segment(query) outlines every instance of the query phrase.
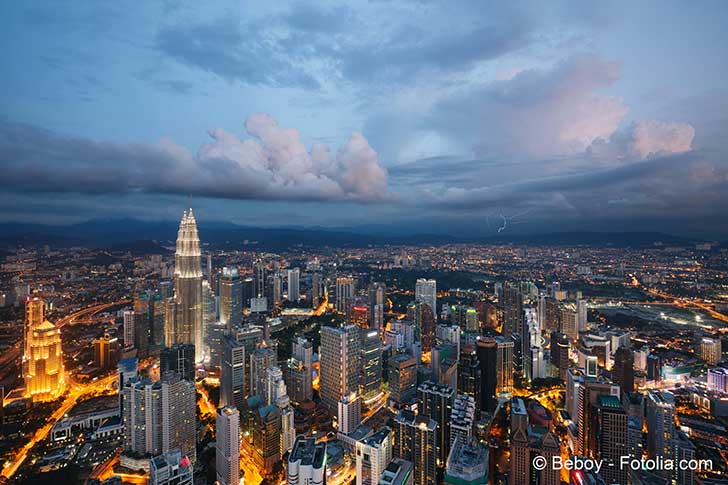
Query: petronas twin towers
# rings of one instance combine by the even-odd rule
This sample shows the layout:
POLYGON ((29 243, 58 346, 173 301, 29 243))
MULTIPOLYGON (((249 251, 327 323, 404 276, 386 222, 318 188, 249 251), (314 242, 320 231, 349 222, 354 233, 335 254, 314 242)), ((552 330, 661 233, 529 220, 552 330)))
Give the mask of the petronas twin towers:
POLYGON ((204 355, 203 340, 203 311, 201 255, 200 242, 196 222, 191 208, 184 212, 180 223, 176 245, 174 278, 176 311, 174 322, 173 343, 195 344, 195 359, 198 363, 203 360, 204 355))

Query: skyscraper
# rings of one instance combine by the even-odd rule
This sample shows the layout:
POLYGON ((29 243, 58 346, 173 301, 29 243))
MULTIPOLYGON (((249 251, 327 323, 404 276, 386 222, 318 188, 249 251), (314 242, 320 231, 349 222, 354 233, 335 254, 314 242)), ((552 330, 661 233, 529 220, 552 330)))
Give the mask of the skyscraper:
POLYGON ((436 446, 438 464, 443 465, 447 459, 450 449, 450 420, 453 406, 455 399, 455 393, 454 389, 446 385, 438 384, 429 381, 421 384, 417 389, 418 395, 418 414, 432 419, 437 423, 436 438, 436 446))
POLYGON ((700 338, 700 357, 710 366, 716 366, 722 359, 722 344, 720 336, 716 337, 717 338, 707 337, 700 338))
POLYGON ((412 462, 414 466, 414 485, 435 485, 436 481, 437 455, 436 435, 437 424, 433 419, 422 416, 417 416, 412 410, 404 409, 399 412, 394 421, 394 444, 393 455, 398 458, 412 462))
POLYGON ((133 378, 125 381, 123 391, 123 413, 125 449, 139 453, 157 455, 177 448, 194 463, 196 459, 196 392, 194 383, 183 379, 175 372, 164 373, 160 381, 152 382, 148 379, 133 378))
MULTIPOLYGON (((656 459, 662 459, 666 462, 674 458, 673 438, 675 433, 675 414, 676 410, 674 398, 672 394, 665 391, 649 390, 647 394, 646 408, 647 426, 647 437, 648 435, 647 447, 649 458, 656 459)), ((660 474, 669 479, 671 474, 669 470, 662 470, 660 474)))
POLYGON ((593 403, 591 430, 594 435, 594 440, 589 440, 595 444, 595 450, 590 450, 597 460, 603 460, 604 464, 602 474, 607 483, 628 483, 628 468, 620 466, 620 457, 628 455, 628 422, 626 413, 618 397, 609 395, 600 395, 594 405, 593 403))
POLYGON ((250 369, 249 378, 250 376, 249 393, 250 396, 260 396, 264 398, 266 394, 267 374, 267 369, 277 365, 277 351, 270 347, 262 347, 257 349, 250 354, 250 369))
POLYGON ((352 302, 355 295, 355 284, 353 278, 349 277, 338 277, 336 280, 336 290, 335 295, 336 299, 335 304, 336 310, 341 313, 348 313, 348 309, 352 302))
POLYGON ((320 366, 320 393, 323 404, 331 411, 335 409, 341 397, 358 391, 360 376, 360 346, 359 327, 351 324, 340 328, 336 327, 322 327, 321 331, 320 366))
POLYGON ((373 282, 369 288, 369 305, 368 313, 370 321, 370 327, 378 330, 383 328, 383 316, 386 286, 382 283, 378 282, 373 282))
POLYGON ((481 401, 481 371, 476 349, 475 345, 469 344, 462 347, 460 354, 460 360, 458 372, 458 393, 464 395, 472 397, 474 399, 476 410, 476 418, 479 417, 482 404, 481 401))
POLYGON ((427 352, 431 351, 433 343, 435 339, 435 322, 436 318, 434 312, 431 308, 432 301, 427 302, 423 301, 417 301, 408 305, 407 310, 408 319, 415 325, 415 340, 421 342, 422 346, 422 351, 427 352))
POLYGON ((227 329, 231 330, 233 326, 239 326, 242 322, 243 299, 242 290, 242 283, 237 268, 233 268, 223 267, 219 283, 219 294, 220 322, 224 323, 227 329))
POLYGON ((401 405, 416 393, 417 371, 417 361, 411 354, 405 353, 398 353, 389 358, 388 367, 389 400, 401 405))
MULTIPOLYGON (((416 280, 415 291, 415 300, 418 302, 425 303, 429 305, 435 321, 437 320, 437 299, 436 280, 432 279, 425 279, 421 278, 416 280)), ((434 333, 434 325, 432 330, 434 333)))
POLYGON ((191 207, 189 213, 185 212, 180 223, 176 247, 175 260, 175 282, 176 314, 174 334, 174 343, 187 343, 195 345, 197 362, 202 361, 204 356, 203 323, 202 278, 200 242, 196 222, 191 207))
POLYGON ((245 394, 245 367, 246 355, 244 345, 235 338, 233 334, 228 333, 223 337, 222 342, 223 349, 222 356, 220 374, 220 406, 235 406, 239 411, 243 409, 245 394))
POLYGON ((160 375, 167 371, 174 371, 178 373, 182 379, 194 381, 195 377, 195 350, 194 345, 188 344, 177 344, 164 349, 160 353, 160 375))
POLYGON ((239 485, 240 481, 240 415, 237 408, 230 406, 218 408, 216 416, 216 478, 219 485, 239 485))
POLYGON ((523 298, 520 290, 519 285, 507 282, 503 286, 503 327, 502 332, 505 337, 510 337, 514 332, 518 332, 521 326, 523 310, 523 298))
POLYGON ((477 340, 476 344, 477 356, 480 367, 481 382, 480 395, 481 399, 480 408, 483 411, 493 411, 497 404, 496 390, 497 384, 497 366, 498 344, 495 338, 490 337, 477 340))
POLYGON ((26 318, 24 330, 25 336, 25 352, 23 356, 26 396, 30 398, 35 402, 52 400, 56 398, 64 391, 64 371, 60 332, 55 325, 44 318, 44 303, 42 299, 36 297, 32 298, 28 297, 26 301, 26 318))
POLYGON ((300 297, 300 287, 299 283, 300 279, 300 271, 298 267, 287 270, 288 296, 288 300, 295 303, 299 301, 300 297))
POLYGON ((619 347, 614 355, 614 366, 612 370, 612 379, 614 383, 620 386, 622 393, 629 393, 634 391, 634 357, 632 352, 629 348, 623 347, 619 347))
POLYGON ((377 330, 374 329, 370 330, 361 330, 361 363, 360 386, 360 394, 364 400, 375 398, 380 393, 382 380, 382 360, 381 341, 377 330))

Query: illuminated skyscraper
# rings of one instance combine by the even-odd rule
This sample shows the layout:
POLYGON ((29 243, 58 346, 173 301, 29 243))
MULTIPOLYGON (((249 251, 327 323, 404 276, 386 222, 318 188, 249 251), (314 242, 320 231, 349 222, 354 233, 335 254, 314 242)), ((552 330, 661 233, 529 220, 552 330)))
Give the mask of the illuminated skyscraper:
MULTIPOLYGON (((416 280, 415 293, 415 300, 418 302, 425 303, 429 305, 435 321, 437 320, 437 299, 436 280, 432 279, 423 279, 421 278, 416 280)), ((434 324, 432 330, 434 333, 434 324)))
POLYGON ((404 409, 399 412, 394 421, 394 440, 393 455, 398 458, 410 461, 414 464, 414 485, 434 485, 438 482, 436 476, 437 456, 437 423, 433 419, 422 416, 417 416, 412 410, 404 409))
MULTIPOLYGON (((175 264, 176 319, 175 320, 174 343, 190 343, 195 345, 196 353, 196 361, 202 361, 204 355, 203 322, 202 278, 200 242, 195 218, 191 208, 189 213, 185 212, 180 223, 176 247, 175 264)), ((168 346, 172 342, 167 342, 168 346)))
POLYGON ((360 387, 360 392, 364 400, 368 400, 376 397, 380 392, 382 377, 381 341, 377 330, 374 329, 370 330, 361 330, 361 364, 360 387))
POLYGON ((502 332, 504 336, 509 337, 515 332, 518 332, 521 326, 523 311, 523 297, 518 285, 506 282, 503 287, 503 327, 502 332))
POLYGON ((347 313, 355 294, 355 286, 353 278, 349 277, 340 277, 336 279, 336 291, 335 293, 336 299, 335 303, 337 312, 347 313))
POLYGON ((242 321, 242 311, 243 307, 242 296, 242 283, 239 276, 237 268, 232 268, 224 267, 220 278, 219 287, 220 322, 225 324, 227 330, 231 330, 233 326, 241 325, 242 321))
POLYGON ((360 376, 360 346, 359 327, 352 325, 347 325, 341 328, 331 327, 321 327, 320 368, 320 393, 323 404, 331 411, 335 410, 341 397, 358 391, 360 376))
POLYGON ((52 400, 56 398, 62 393, 64 386, 64 373, 60 331, 54 324, 44 319, 44 300, 37 298, 26 299, 25 346, 25 353, 23 357, 25 376, 26 396, 30 398, 35 402, 52 400))
POLYGON ((299 283, 300 279, 300 272, 299 268, 294 268, 287 271, 288 295, 288 300, 291 302, 298 302, 300 297, 300 287, 299 283))

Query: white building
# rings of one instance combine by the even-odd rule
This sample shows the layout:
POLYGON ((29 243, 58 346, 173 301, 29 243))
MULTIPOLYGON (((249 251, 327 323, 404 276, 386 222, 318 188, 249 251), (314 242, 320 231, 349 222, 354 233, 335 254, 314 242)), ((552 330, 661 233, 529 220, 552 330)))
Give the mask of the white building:
POLYGON ((288 458, 288 462, 286 468, 288 485, 323 485, 325 480, 326 470, 326 442, 316 443, 316 438, 306 438, 300 435, 295 441, 293 448, 288 458))
POLYGON ((385 426, 381 430, 366 438, 356 443, 356 485, 371 484, 378 483, 387 466, 392 459, 392 430, 385 426))
POLYGON ((226 406, 218 409, 216 417, 216 478, 219 485, 240 485, 240 415, 238 410, 232 406, 226 406))
POLYGON ((338 429, 340 433, 349 434, 355 430, 361 423, 361 397, 355 393, 350 394, 341 398, 338 403, 338 429))

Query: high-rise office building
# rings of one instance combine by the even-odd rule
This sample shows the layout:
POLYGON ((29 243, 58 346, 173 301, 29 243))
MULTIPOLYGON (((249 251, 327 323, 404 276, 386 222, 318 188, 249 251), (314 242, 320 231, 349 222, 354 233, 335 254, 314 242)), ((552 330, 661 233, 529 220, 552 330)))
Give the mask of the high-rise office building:
POLYGON ((250 366, 249 379, 250 377, 249 392, 249 396, 260 396, 265 398, 266 394, 267 373, 267 369, 277 365, 277 351, 270 347, 262 347, 254 350, 250 355, 250 366))
POLYGON ((417 416, 412 410, 404 409, 399 412, 394 421, 394 440, 393 455, 398 458, 412 462, 414 466, 414 485, 435 485, 436 481, 437 457, 437 424, 433 419, 422 416, 417 416))
POLYGON ((338 277, 336 280, 336 288, 335 295, 336 299, 335 304, 336 311, 347 314, 349 307, 352 303, 355 293, 355 286, 354 279, 350 277, 338 277))
POLYGON ((455 399, 455 390, 447 385, 437 384, 433 382, 424 382, 417 388, 418 398, 418 414, 432 419, 437 423, 436 438, 436 449, 438 464, 444 465, 450 450, 450 423, 452 411, 455 399))
POLYGON ((230 406, 227 406, 218 408, 216 416, 216 477, 218 485, 240 485, 240 414, 237 408, 230 406))
MULTIPOLYGON (((675 433, 675 414, 676 410, 674 398, 672 394, 665 391, 649 390, 647 394, 646 407, 647 437, 647 449, 649 458, 657 460, 661 459, 667 462, 674 459, 674 453, 673 440, 675 433)), ((671 478, 671 474, 669 470, 662 470, 659 474, 667 478, 671 478)))
POLYGON ((496 339, 492 337, 486 337, 476 341, 476 351, 481 373, 481 401, 480 405, 482 411, 493 411, 497 404, 497 393, 496 395, 497 381, 498 343, 496 339))
POLYGON ((307 400, 311 400, 313 396, 312 381, 313 372, 312 368, 313 352, 313 346, 311 342, 302 337, 297 337, 292 343, 292 355, 287 364, 285 376, 287 380, 288 391, 292 401, 299 403, 307 400))
POLYGON ((374 329, 380 330, 384 328, 383 316, 385 301, 386 286, 380 282, 374 282, 369 287, 369 300, 368 304, 369 326, 374 329))
POLYGON ((417 375, 417 361, 411 354, 405 353, 397 353, 389 358, 388 365, 389 400, 397 404, 402 404, 414 396, 416 391, 417 375))
POLYGON ((64 390, 65 382, 60 330, 44 317, 44 304, 43 299, 26 297, 26 315, 24 331, 25 336, 23 362, 26 396, 36 402, 55 400, 64 390))
MULTIPOLYGON (((435 322, 437 319, 437 297, 436 280, 419 278, 416 282, 415 287, 415 301, 428 304, 433 314, 435 322)), ((434 333, 434 324, 432 330, 434 333)))
POLYGON ((165 344, 165 301, 162 295, 152 290, 137 293, 134 298, 134 310, 138 315, 135 328, 135 346, 138 350, 141 357, 148 355, 156 355, 165 344))
POLYGON ((271 473, 275 464, 279 462, 281 458, 281 416, 279 408, 273 404, 268 406, 262 406, 257 409, 253 410, 253 456, 257 467, 265 473, 271 473))
POLYGON ((306 438, 303 436, 298 436, 289 455, 286 468, 287 476, 287 485, 322 485, 325 483, 326 471, 326 463, 327 447, 326 442, 317 443, 316 438, 306 438))
POLYGON ((220 405, 224 407, 229 406, 236 407, 240 412, 244 407, 244 403, 246 392, 245 370, 246 358, 246 353, 244 344, 236 339, 233 333, 227 333, 222 340, 222 356, 220 374, 220 405))
POLYGON ((254 264, 254 292, 252 296, 254 298, 266 298, 267 272, 266 263, 261 259, 257 259, 254 264))
POLYGON ((356 442, 356 485, 362 485, 377 484, 392 459, 393 450, 392 447, 392 429, 386 426, 375 433, 361 440, 356 442))
POLYGON ((193 344, 176 344, 172 346, 164 349, 160 353, 160 375, 167 371, 174 371, 178 373, 182 379, 195 381, 195 349, 193 344))
POLYGON ((320 393, 323 404, 331 411, 337 408, 337 404, 341 397, 358 391, 360 376, 360 346, 359 327, 352 325, 347 325, 343 327, 322 327, 321 331, 320 366, 320 393))
POLYGON ((196 392, 194 383, 183 379, 175 372, 166 372, 158 382, 152 382, 148 379, 133 378, 125 381, 123 391, 123 413, 125 448, 133 452, 157 455, 177 448, 194 463, 196 456, 196 392))
POLYGON ((123 392, 126 382, 138 377, 138 358, 129 357, 120 360, 117 366, 117 374, 118 376, 117 385, 119 400, 119 415, 123 420, 124 412, 123 400, 124 392, 123 392))
POLYGON ((117 338, 107 333, 97 339, 94 340, 94 365, 104 371, 114 368, 117 363, 119 355, 119 343, 117 338))
POLYGON ((160 454, 150 459, 149 480, 149 485, 193 485, 193 475, 194 473, 193 464, 189 458, 183 455, 180 450, 175 449, 160 454))
POLYGON ((710 366, 716 366, 722 359, 722 344, 720 336, 716 337, 703 337, 700 341, 700 357, 710 366))
POLYGON ((338 408, 337 418, 338 416, 338 430, 339 432, 347 435, 354 431, 361 423, 361 397, 355 393, 342 397, 337 404, 338 408))
POLYGON ((300 272, 299 268, 292 268, 287 271, 288 295, 288 300, 295 303, 299 301, 300 297, 300 272))
POLYGON ((634 359, 633 352, 628 347, 619 347, 614 354, 614 365, 612 371, 612 379, 614 383, 620 386, 622 393, 629 393, 634 391, 634 359))
POLYGON ((458 375, 458 393, 464 395, 474 398, 476 409, 476 418, 479 417, 482 403, 481 400, 481 369, 477 354, 476 346, 471 344, 461 347, 458 375))
POLYGON ((320 275, 318 272, 314 272, 311 276, 311 303, 313 308, 317 308, 320 302, 321 296, 321 286, 320 275))
POLYGON ((381 341, 379 336, 379 332, 375 329, 361 330, 361 364, 360 393, 363 399, 367 400, 375 398, 381 392, 382 376, 382 356, 381 341))
POLYGON ((242 321, 243 302, 242 283, 237 268, 223 267, 219 282, 219 310, 220 316, 219 320, 230 330, 235 326, 241 325, 242 321))
POLYGON ((528 426, 528 418, 526 408, 522 399, 518 398, 513 398, 511 402, 510 465, 509 481, 510 485, 528 485, 530 482, 530 472, 531 468, 529 447, 528 426))
POLYGON ((172 343, 189 343, 195 346, 197 362, 202 361, 204 356, 203 327, 202 275, 200 242, 195 218, 191 208, 189 213, 185 212, 180 223, 178 234, 175 257, 175 289, 176 313, 173 342, 167 342, 168 346, 172 343))
POLYGON ((409 304, 407 308, 407 314, 408 320, 414 324, 415 330, 415 340, 421 342, 423 352, 430 352, 435 340, 435 322, 436 320, 434 312, 430 306, 433 302, 420 301, 416 301, 409 304))
POLYGON ((523 312, 523 297, 518 285, 507 281, 503 286, 503 327, 502 332, 505 337, 510 337, 514 332, 518 332, 521 327, 522 316, 523 312))
MULTIPOLYGON (((696 448, 688 437, 685 432, 677 428, 673 437, 676 463, 689 464, 694 461, 696 448)), ((677 466, 674 472, 674 480, 677 485, 690 485, 695 483, 694 478, 694 470, 689 466, 677 466)))
POLYGON ((272 285, 272 301, 274 305, 278 305, 282 302, 283 298, 283 273, 280 271, 276 271, 271 275, 272 285))
POLYGON ((203 339, 205 347, 205 362, 213 366, 220 366, 221 344, 221 338, 227 325, 218 320, 218 299, 215 295, 207 280, 203 280, 202 285, 203 309, 203 339))
POLYGON ((578 439, 576 443, 577 454, 581 456, 589 456, 596 447, 596 435, 592 429, 594 422, 592 415, 596 403, 601 396, 615 396, 619 401, 621 393, 619 386, 612 383, 598 380, 590 376, 584 376, 582 381, 575 387, 576 393, 574 401, 575 412, 572 416, 572 420, 576 423, 578 439))
POLYGON ((551 333, 550 352, 551 350, 551 363, 561 380, 565 380, 567 371, 569 366, 569 354, 570 340, 565 334, 555 331, 551 333))
POLYGON ((599 395, 591 413, 592 422, 590 428, 595 437, 589 441, 595 444, 595 448, 589 451, 591 456, 604 462, 602 474, 607 483, 628 483, 628 468, 620 465, 620 457, 628 455, 628 422, 627 415, 618 397, 609 395, 599 395))
POLYGON ((123 312, 123 333, 124 347, 129 348, 134 346, 135 338, 134 340, 135 322, 135 312, 132 310, 127 310, 123 312))

